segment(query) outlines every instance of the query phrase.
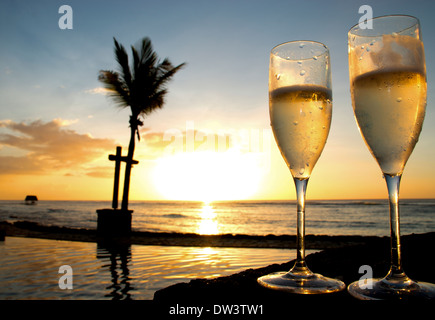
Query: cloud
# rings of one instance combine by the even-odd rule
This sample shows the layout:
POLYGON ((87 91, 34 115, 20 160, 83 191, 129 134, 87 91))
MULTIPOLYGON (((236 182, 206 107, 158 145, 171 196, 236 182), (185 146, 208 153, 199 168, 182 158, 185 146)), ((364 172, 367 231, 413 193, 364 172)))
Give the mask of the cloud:
POLYGON ((106 166, 98 166, 100 167, 95 167, 91 169, 89 169, 86 173, 87 176, 99 178, 113 178, 114 174, 114 169, 112 165, 112 167, 106 166))
POLYGON ((43 174, 44 172, 43 167, 43 163, 38 159, 30 157, 25 156, 21 157, 7 156, 0 156, 0 174, 43 174))
POLYGON ((61 170, 78 172, 85 170, 92 170, 88 168, 94 160, 114 150, 115 146, 115 142, 110 139, 104 139, 94 138, 89 134, 81 134, 66 127, 77 121, 67 121, 60 119, 55 119, 48 122, 43 122, 39 120, 28 123, 23 122, 19 123, 9 120, 4 120, 0 121, 0 128, 7 132, 0 133, 0 146, 6 146, 27 152, 24 156, 0 155, 0 174, 49 174, 61 170))
POLYGON ((60 119, 62 118, 57 118, 52 120, 61 127, 65 127, 79 122, 79 119, 70 120, 60 119))
POLYGON ((97 88, 86 90, 85 89, 85 93, 91 94, 95 94, 106 95, 111 91, 103 87, 97 87, 97 88))

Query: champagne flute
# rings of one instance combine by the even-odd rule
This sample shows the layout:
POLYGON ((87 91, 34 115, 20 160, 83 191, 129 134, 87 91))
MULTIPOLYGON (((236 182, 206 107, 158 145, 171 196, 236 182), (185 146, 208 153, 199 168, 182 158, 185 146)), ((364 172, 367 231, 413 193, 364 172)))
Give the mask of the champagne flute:
POLYGON ((379 165, 385 178, 389 194, 391 247, 391 266, 387 275, 381 279, 370 279, 364 284, 357 281, 348 286, 349 293, 355 297, 365 300, 403 299, 419 297, 426 298, 435 298, 435 285, 411 280, 402 269, 401 256, 399 212, 399 186, 404 167, 418 140, 425 115, 426 101, 426 70, 423 43, 421 39, 421 31, 418 19, 410 16, 392 15, 375 18, 371 21, 373 28, 360 28, 359 24, 351 28, 348 34, 349 63, 352 103, 357 124, 367 146, 379 165))
POLYGON ((269 79, 269 107, 271 124, 275 139, 282 155, 289 168, 295 182, 297 197, 297 259, 292 269, 287 272, 280 272, 260 277, 258 281, 261 285, 273 289, 304 294, 315 294, 340 291, 345 288, 345 284, 339 280, 328 278, 312 272, 308 267, 305 261, 305 195, 308 181, 314 166, 322 152, 329 133, 332 111, 332 99, 329 49, 322 43, 310 41, 292 41, 277 46, 272 49, 270 56, 269 79))

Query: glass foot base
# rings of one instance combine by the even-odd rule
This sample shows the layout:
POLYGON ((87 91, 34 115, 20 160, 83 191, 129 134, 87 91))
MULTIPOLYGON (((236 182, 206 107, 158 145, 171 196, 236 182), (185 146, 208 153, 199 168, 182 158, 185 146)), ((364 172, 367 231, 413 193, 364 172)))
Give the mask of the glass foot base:
POLYGON ((435 299, 435 284, 414 281, 410 280, 402 282, 389 281, 385 278, 380 279, 365 279, 364 283, 360 283, 360 281, 353 282, 347 288, 349 293, 353 296, 361 300, 428 300, 435 299))
POLYGON ((272 289, 284 291, 301 294, 316 294, 337 292, 342 290, 345 288, 345 284, 339 280, 326 277, 319 274, 312 273, 308 275, 297 275, 291 272, 278 272, 257 278, 258 283, 265 287, 272 289))

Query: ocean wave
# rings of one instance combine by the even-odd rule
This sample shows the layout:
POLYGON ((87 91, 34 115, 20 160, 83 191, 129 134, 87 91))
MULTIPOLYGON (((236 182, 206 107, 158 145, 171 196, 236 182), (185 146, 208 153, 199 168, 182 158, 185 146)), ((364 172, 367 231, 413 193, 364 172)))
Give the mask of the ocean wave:
POLYGON ((295 204, 295 200, 271 200, 267 201, 261 200, 240 200, 238 201, 216 201, 211 203, 211 205, 214 205, 220 207, 248 207, 269 206, 280 206, 284 205, 295 204))
POLYGON ((71 210, 68 210, 60 208, 52 209, 54 208, 48 208, 45 210, 49 213, 65 213, 69 211, 71 210))
POLYGON ((416 202, 409 202, 401 201, 400 204, 402 206, 410 206, 427 207, 431 208, 435 207, 435 203, 416 202))
POLYGON ((311 206, 312 205, 316 206, 329 207, 358 206, 371 206, 386 205, 389 203, 385 200, 373 201, 327 201, 329 200, 321 201, 309 201, 309 199, 306 203, 311 206))
MULTIPOLYGON (((385 205, 389 202, 385 199, 381 199, 379 200, 339 200, 335 201, 327 200, 306 200, 307 205, 322 206, 328 207, 333 206, 360 206, 385 205)), ((276 207, 292 205, 296 205, 296 200, 271 200, 269 201, 232 201, 224 202, 226 201, 218 202, 214 202, 211 204, 215 204, 220 207, 248 207, 269 206, 276 207)))
POLYGON ((180 218, 188 218, 189 216, 182 214, 162 214, 164 215, 160 215, 160 217, 171 218, 179 219, 180 218))

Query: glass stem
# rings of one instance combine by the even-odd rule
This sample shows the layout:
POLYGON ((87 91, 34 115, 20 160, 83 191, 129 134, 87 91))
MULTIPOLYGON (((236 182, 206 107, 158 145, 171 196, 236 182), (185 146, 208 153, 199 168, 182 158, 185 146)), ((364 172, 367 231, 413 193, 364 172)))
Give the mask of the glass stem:
POLYGON ((399 212, 399 189, 400 185, 401 175, 395 175, 383 174, 386 180, 388 191, 389 197, 390 219, 390 230, 391 252, 391 263, 390 270, 386 278, 387 280, 398 281, 406 281, 407 277, 402 268, 401 257, 400 229, 399 212))
POLYGON ((305 207, 306 191, 308 180, 308 178, 302 179, 294 178, 296 188, 297 198, 297 239, 296 243, 297 247, 297 256, 296 263, 290 271, 294 274, 304 275, 308 275, 312 274, 312 273, 307 266, 305 260, 305 207))

